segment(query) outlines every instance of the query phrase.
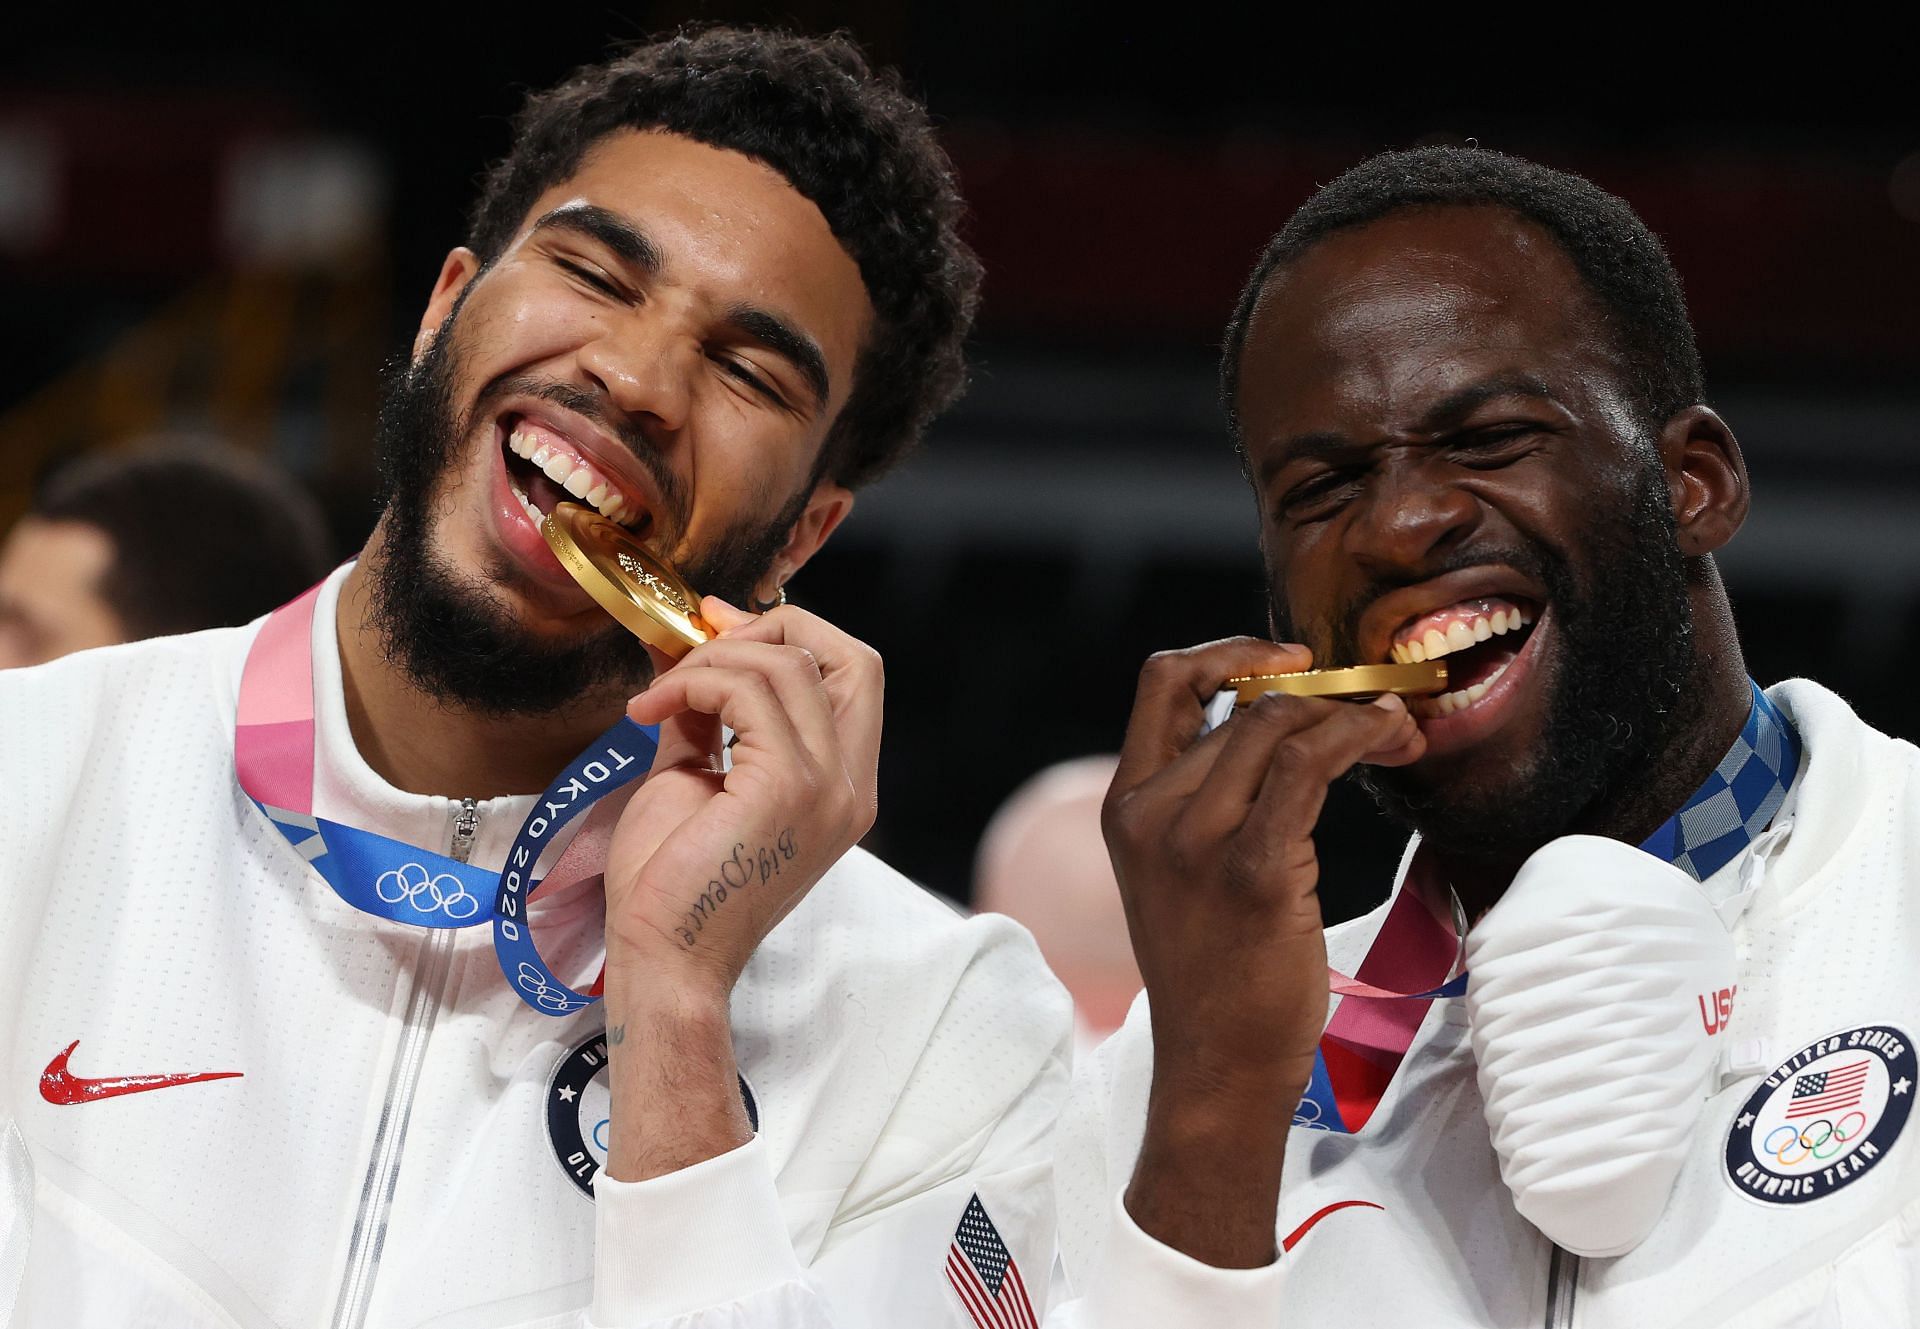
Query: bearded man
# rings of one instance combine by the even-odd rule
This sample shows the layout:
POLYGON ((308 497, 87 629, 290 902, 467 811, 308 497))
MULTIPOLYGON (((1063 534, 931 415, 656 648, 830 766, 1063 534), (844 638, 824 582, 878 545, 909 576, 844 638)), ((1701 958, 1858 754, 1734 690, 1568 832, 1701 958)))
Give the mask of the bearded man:
POLYGON ((1920 1145, 1909 1141, 1918 1033, 1920 760, 1814 683, 1751 684, 1714 556, 1747 516, 1749 479, 1732 429, 1709 407, 1678 281, 1659 243, 1624 203, 1578 178, 1484 150, 1428 149, 1372 158, 1325 187, 1278 232, 1252 276, 1225 340, 1224 396, 1259 508, 1275 642, 1234 639, 1155 657, 1146 668, 1104 820, 1148 994, 1076 1085, 1057 1156, 1064 1268, 1080 1291, 1070 1324, 1538 1326, 1913 1325, 1920 1310, 1920 1145), (1351 769, 1415 835, 1387 905, 1322 933, 1314 833, 1328 784, 1351 769), (1229 678, 1437 659, 1447 668, 1444 693, 1363 703, 1269 694, 1208 732, 1209 704, 1229 678), (1187 1257, 1180 1280, 1142 1278, 1138 1252, 1155 1247, 1187 1257))
POLYGON ((5 1062, 0 1301, 17 1325, 972 1325, 951 1252, 1042 1288, 1051 1256, 1045 1135, 1062 1092, 1069 1006, 1024 934, 1003 920, 963 920, 853 846, 873 820, 882 679, 873 651, 784 600, 783 588, 958 388, 979 268, 954 231, 960 200, 922 110, 845 41, 711 28, 636 49, 531 99, 429 297, 411 358, 391 382, 377 430, 387 506, 362 557, 260 624, 90 653, 0 680, 5 1062), (567 499, 594 507, 684 570, 718 635, 669 670, 596 605, 549 552, 538 523, 567 499), (615 821, 601 802, 544 875, 528 846, 652 756, 658 757, 615 821), (578 994, 600 972, 604 1013, 578 994))

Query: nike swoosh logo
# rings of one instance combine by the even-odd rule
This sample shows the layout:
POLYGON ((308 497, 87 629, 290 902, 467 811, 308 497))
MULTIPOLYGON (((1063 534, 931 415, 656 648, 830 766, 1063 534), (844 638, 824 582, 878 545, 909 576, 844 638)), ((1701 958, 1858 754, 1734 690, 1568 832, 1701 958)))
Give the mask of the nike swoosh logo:
POLYGON ((57 1105, 71 1105, 180 1085, 229 1078, 240 1078, 240 1072, 147 1075, 100 1078, 85 1078, 73 1075, 68 1068, 68 1060, 80 1041, 76 1040, 51 1060, 40 1078, 40 1094, 47 1102, 57 1105))
POLYGON ((1371 1202, 1356 1200, 1347 1200, 1326 1205, 1311 1215, 1283 1240, 1282 1245, 1283 1252, 1291 1250, 1312 1228, 1329 1215, 1340 1210, 1353 1207, 1363 1207, 1382 1210, 1383 1206, 1371 1202))

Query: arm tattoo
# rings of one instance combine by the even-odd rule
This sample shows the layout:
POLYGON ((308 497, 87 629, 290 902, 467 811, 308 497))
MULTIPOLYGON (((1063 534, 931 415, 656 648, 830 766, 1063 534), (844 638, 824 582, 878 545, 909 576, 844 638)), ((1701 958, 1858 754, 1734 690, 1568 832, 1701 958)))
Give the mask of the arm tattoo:
POLYGON ((773 880, 799 852, 793 827, 781 831, 772 842, 751 850, 743 843, 736 843, 730 856, 719 864, 716 875, 690 904, 676 930, 684 945, 693 948, 708 919, 733 895, 773 880))

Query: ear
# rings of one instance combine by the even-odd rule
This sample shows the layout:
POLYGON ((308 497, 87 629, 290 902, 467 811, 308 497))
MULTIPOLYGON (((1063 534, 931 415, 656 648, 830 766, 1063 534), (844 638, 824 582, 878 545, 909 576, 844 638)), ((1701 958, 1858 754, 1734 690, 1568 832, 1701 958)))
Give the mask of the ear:
POLYGON ((755 598, 762 604, 776 599, 781 587, 807 563, 852 510, 855 496, 851 490, 830 480, 823 479, 817 483, 807 504, 794 524, 786 543, 776 555, 765 577, 755 589, 755 598))
POLYGON ((462 245, 450 251, 444 261, 421 319, 413 346, 413 356, 417 359, 431 343, 451 313, 460 296, 479 271, 481 266, 476 254, 462 245))
POLYGON ((1697 557, 1713 553, 1729 543, 1746 518, 1750 502, 1749 480, 1740 446, 1728 425, 1710 408, 1697 404, 1678 413, 1663 427, 1658 446, 1666 476, 1680 550, 1684 556, 1697 557))

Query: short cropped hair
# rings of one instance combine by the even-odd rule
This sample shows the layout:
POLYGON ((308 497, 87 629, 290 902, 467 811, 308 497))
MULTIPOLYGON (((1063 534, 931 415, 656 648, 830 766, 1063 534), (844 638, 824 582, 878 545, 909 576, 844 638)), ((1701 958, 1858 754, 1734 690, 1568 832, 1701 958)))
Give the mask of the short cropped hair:
POLYGON ((662 130, 750 157, 771 167, 817 207, 858 266, 876 317, 857 360, 852 391, 825 442, 819 471, 852 488, 876 478, 910 449, 965 384, 964 344, 977 304, 981 265, 957 232, 963 208, 950 161, 937 143, 924 108, 903 91, 897 74, 872 70, 860 50, 844 36, 806 37, 764 28, 695 27, 583 69, 549 91, 531 96, 515 119, 510 151, 487 172, 471 216, 468 244, 486 264, 506 249, 540 194, 571 176, 595 143, 622 130, 662 130))
POLYGON ((1316 192, 1268 243, 1243 290, 1225 335, 1221 373, 1223 403, 1236 444, 1241 439, 1237 403, 1242 354, 1252 314, 1269 279, 1329 236, 1409 209, 1483 205, 1510 211, 1544 230, 1572 262, 1602 315, 1631 402, 1645 426, 1656 429, 1678 411, 1704 400, 1702 368, 1680 281, 1662 244, 1625 202, 1582 177, 1491 150, 1461 147, 1429 147, 1378 154, 1356 165, 1316 192))
POLYGON ((47 520, 84 522, 105 532, 115 551, 98 592, 125 627, 129 640, 242 624, 289 601, 323 577, 332 565, 331 545, 318 504, 289 477, 271 465, 223 444, 177 441, 89 456, 60 468, 42 483, 29 508, 31 515, 47 520))

